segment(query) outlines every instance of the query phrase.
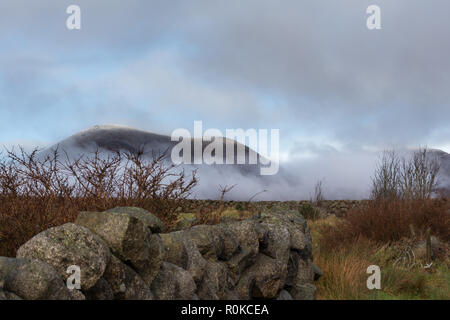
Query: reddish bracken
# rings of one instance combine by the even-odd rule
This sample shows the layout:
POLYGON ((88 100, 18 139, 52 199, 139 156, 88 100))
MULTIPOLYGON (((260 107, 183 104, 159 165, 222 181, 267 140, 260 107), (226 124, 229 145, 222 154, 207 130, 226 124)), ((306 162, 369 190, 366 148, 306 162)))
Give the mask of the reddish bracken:
POLYGON ((183 171, 175 170, 174 166, 167 165, 165 160, 166 152, 149 160, 145 160, 143 150, 133 154, 118 153, 103 159, 98 151, 89 157, 73 161, 65 160, 57 151, 43 160, 39 160, 37 151, 26 153, 21 148, 19 152, 9 151, 6 158, 0 164, 0 256, 15 256, 17 248, 38 233, 51 227, 74 221, 79 211, 101 211, 120 206, 134 206, 143 208, 155 214, 170 228, 176 219, 176 210, 186 199, 197 182, 195 171, 187 177, 183 171))
POLYGON ((327 229, 321 231, 323 244, 329 247, 334 247, 340 245, 345 245, 363 238, 380 243, 391 243, 411 236, 411 225, 419 238, 423 238, 427 229, 430 228, 431 234, 446 242, 450 241, 450 200, 444 199, 406 200, 383 200, 369 201, 365 206, 361 206, 349 211, 344 218, 335 226, 323 226, 327 229))

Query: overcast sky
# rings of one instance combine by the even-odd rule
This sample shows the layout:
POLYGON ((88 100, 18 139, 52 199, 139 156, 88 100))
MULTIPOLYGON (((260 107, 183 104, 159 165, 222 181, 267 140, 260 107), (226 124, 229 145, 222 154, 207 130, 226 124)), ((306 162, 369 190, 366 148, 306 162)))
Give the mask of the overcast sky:
POLYGON ((121 124, 168 135, 176 128, 193 129, 193 120, 203 120, 205 128, 254 128, 280 128, 281 152, 285 158, 338 150, 345 152, 426 145, 450 152, 450 2, 446 0, 322 0, 300 1, 238 0, 167 1, 71 0, 1 0, 0 8, 0 144, 51 144, 78 131, 97 124, 121 124), (66 9, 71 3, 81 6, 82 29, 70 31, 66 27, 66 9), (382 29, 371 31, 366 28, 366 8, 372 4, 380 5, 382 29))

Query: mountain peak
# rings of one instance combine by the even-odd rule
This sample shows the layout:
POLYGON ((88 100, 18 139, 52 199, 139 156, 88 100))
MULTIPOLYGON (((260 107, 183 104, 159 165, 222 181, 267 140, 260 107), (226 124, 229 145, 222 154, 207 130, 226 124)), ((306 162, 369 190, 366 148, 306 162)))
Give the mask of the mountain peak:
POLYGON ((103 130, 123 129, 127 129, 138 130, 131 127, 123 125, 117 124, 104 124, 102 125, 95 125, 91 127, 81 131, 82 132, 96 131, 103 130))

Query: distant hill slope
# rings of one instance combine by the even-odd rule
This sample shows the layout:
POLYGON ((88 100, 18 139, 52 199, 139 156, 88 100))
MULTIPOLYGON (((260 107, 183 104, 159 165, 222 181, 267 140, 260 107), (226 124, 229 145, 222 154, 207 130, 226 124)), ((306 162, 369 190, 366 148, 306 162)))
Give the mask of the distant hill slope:
MULTIPOLYGON (((331 199, 359 199, 366 196, 361 193, 360 189, 369 186, 353 183, 348 178, 351 168, 346 160, 338 170, 343 171, 343 179, 329 183, 329 177, 322 172, 329 172, 335 165, 331 159, 321 159, 314 167, 306 166, 302 163, 285 163, 276 176, 260 176, 260 163, 253 165, 247 164, 241 165, 187 165, 181 166, 188 172, 197 168, 200 181, 195 191, 194 197, 201 198, 216 198, 218 194, 218 185, 238 185, 229 195, 229 199, 240 200, 247 200, 255 194, 265 190, 269 191, 258 196, 256 200, 282 200, 309 199, 313 194, 314 185, 319 178, 325 178, 325 191, 331 199), (305 178, 310 172, 314 172, 314 180, 305 178), (355 197, 354 193, 360 195, 355 197)), ((40 152, 40 157, 51 153, 57 146, 60 151, 65 151, 72 158, 77 158, 81 155, 88 154, 97 150, 105 154, 116 151, 122 151, 135 152, 143 146, 149 156, 169 150, 167 161, 170 161, 170 151, 179 142, 173 142, 169 136, 157 134, 122 126, 96 126, 75 134, 40 152)), ((440 150, 430 149, 430 152, 437 156, 441 165, 439 178, 441 190, 450 197, 450 154, 440 150)), ((236 153, 238 142, 224 139, 224 159, 226 155, 226 145, 234 144, 236 164, 236 153)), ((246 159, 251 154, 261 157, 256 152, 245 146, 246 159)), ((361 172, 369 178, 372 174, 372 168, 367 165, 367 172, 361 172)), ((374 153, 370 157, 376 158, 378 154, 374 153)), ((194 156, 192 151, 191 157, 193 161, 194 156)), ((203 143, 203 149, 208 144, 203 143)))
MULTIPOLYGON (((61 155, 66 152, 70 159, 78 158, 82 155, 88 155, 98 150, 103 154, 106 154, 118 151, 135 153, 143 147, 148 157, 158 155, 167 150, 169 151, 167 155, 166 160, 171 162, 170 156, 172 148, 179 142, 171 141, 171 137, 122 126, 110 125, 105 126, 95 126, 75 134, 59 142, 54 145, 39 152, 39 157, 44 157, 53 152, 57 147, 61 155)), ((230 185, 233 180, 234 184, 245 183, 247 185, 250 181, 258 185, 264 185, 263 178, 260 174, 260 164, 248 164, 249 155, 254 155, 259 159, 260 155, 246 146, 243 146, 245 151, 246 164, 222 165, 209 165, 205 164, 197 165, 192 164, 181 166, 189 172, 197 168, 200 181, 197 194, 200 197, 213 197, 218 194, 218 185, 230 185)), ((234 155, 235 163, 237 163, 237 149, 241 144, 232 140, 224 139, 224 163, 225 161, 227 145, 234 144, 234 155)), ((191 158, 193 164, 194 156, 194 139, 191 139, 191 158)), ((260 190, 256 188, 253 193, 253 189, 243 192, 243 197, 250 195, 260 190)), ((208 142, 203 142, 203 150, 210 143, 208 142)))
POLYGON ((440 168, 439 177, 440 188, 444 194, 448 197, 450 197, 450 154, 447 153, 441 150, 440 150, 432 149, 434 150, 429 150, 436 155, 439 160, 440 164, 440 168))
MULTIPOLYGON (((106 125, 102 126, 95 126, 75 134, 42 151, 40 154, 45 155, 51 152, 57 148, 61 151, 65 152, 71 157, 78 157, 82 154, 88 154, 98 150, 101 152, 114 152, 118 151, 135 153, 143 148, 146 153, 149 157, 160 154, 168 149, 168 158, 172 149, 178 142, 172 141, 170 136, 162 135, 123 126, 111 125, 106 125)), ((255 174, 259 173, 259 164, 244 164, 246 165, 233 165, 232 167, 244 174, 255 174)), ((224 139, 224 153, 223 157, 225 163, 226 149, 230 144, 234 144, 234 163, 237 163, 237 149, 241 144, 232 140, 224 139)), ((260 155, 246 146, 243 146, 245 151, 246 163, 250 155, 256 156, 258 160, 260 155)), ((191 139, 191 163, 194 163, 194 139, 191 139)), ((210 143, 208 142, 202 142, 202 150, 210 143)))

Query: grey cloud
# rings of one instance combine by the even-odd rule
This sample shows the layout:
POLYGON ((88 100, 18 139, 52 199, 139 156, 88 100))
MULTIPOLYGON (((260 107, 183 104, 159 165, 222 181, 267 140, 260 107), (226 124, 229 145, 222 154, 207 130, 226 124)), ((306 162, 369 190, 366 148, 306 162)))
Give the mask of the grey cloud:
MULTIPOLYGON (((10 102, 20 102, 20 92, 24 92, 22 98, 42 105, 43 116, 54 111, 54 107, 44 107, 66 101, 77 102, 84 116, 76 119, 79 129, 92 124, 121 120, 127 124, 154 130, 191 125, 196 116, 210 119, 212 127, 280 127, 294 141, 302 141, 304 136, 326 134, 329 138, 351 148, 359 146, 374 146, 380 148, 392 145, 450 144, 444 133, 448 131, 450 91, 450 30, 448 17, 450 2, 443 0, 381 0, 383 30, 369 32, 365 26, 365 8, 374 1, 358 0, 336 1, 329 0, 287 1, 251 0, 243 1, 77 1, 83 11, 83 30, 77 34, 64 29, 65 9, 72 1, 2 1, 0 7, 3 17, 0 22, 2 42, 13 47, 0 54, 2 65, 10 64, 11 71, 0 75, 6 85, 2 89, 15 96, 10 102), (66 83, 50 94, 38 86, 42 79, 48 77, 49 63, 59 70, 63 66, 70 68, 90 64, 94 66, 107 60, 116 62, 111 78, 88 79, 83 83, 66 83), (155 68, 152 52, 162 47, 175 53, 164 62, 169 66, 166 80, 156 78, 165 67, 155 68), (24 62, 31 57, 42 58, 35 66, 21 70, 14 59, 21 49, 24 62), (275 107, 265 110, 261 101, 265 95, 276 97, 275 107), (96 92, 103 101, 92 102, 84 96, 96 92), (163 118, 162 110, 174 120, 157 121, 159 116, 163 118), (186 123, 177 119, 176 114, 182 115, 186 123), (122 87, 124 79, 129 80, 127 88, 122 87)), ((30 110, 31 105, 22 101, 16 108, 30 110)))

